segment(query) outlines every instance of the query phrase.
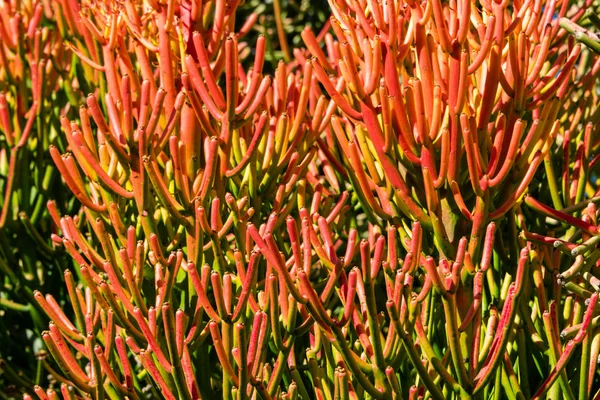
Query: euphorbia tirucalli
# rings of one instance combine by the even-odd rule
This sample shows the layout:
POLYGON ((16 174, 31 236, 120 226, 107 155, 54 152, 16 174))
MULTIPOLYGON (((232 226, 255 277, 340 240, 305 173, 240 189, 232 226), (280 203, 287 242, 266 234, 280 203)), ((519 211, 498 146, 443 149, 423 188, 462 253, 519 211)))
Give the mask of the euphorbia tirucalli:
MULTIPOLYGON (((226 398, 574 398, 587 399, 598 387, 595 361, 600 347, 597 325, 597 239, 594 168, 597 145, 594 105, 598 60, 560 28, 557 17, 577 23, 585 10, 567 2, 419 2, 331 1, 331 23, 318 35, 307 28, 302 34, 307 50, 294 49, 294 62, 280 63, 272 77, 262 73, 267 39, 245 44, 242 38, 254 21, 250 19, 235 33, 237 3, 218 0, 190 4, 163 2, 82 5, 79 22, 71 48, 92 70, 88 74, 96 89, 76 113, 60 119, 67 146, 49 151, 66 184, 83 206, 77 216, 61 215, 59 203, 47 203, 58 232, 51 239, 73 257, 76 268, 64 273, 71 306, 64 311, 54 297, 35 292, 35 299, 52 321, 42 338, 54 362, 44 361, 65 398, 207 398, 216 392, 226 398), (252 67, 246 71, 238 59, 241 50, 254 45, 252 67), (548 237, 536 232, 553 225, 548 237), (562 191, 555 167, 562 167, 562 191), (563 252, 575 258, 573 264, 562 259, 563 252)), ((38 398, 58 398, 57 388, 34 387, 38 398)))
POLYGON ((60 114, 67 109, 69 102, 76 103, 80 101, 75 94, 78 84, 73 82, 74 70, 80 65, 64 47, 62 35, 47 22, 52 9, 39 2, 17 2, 1 1, 0 6, 0 177, 0 281, 0 354, 0 395, 5 398, 19 392, 13 388, 32 387, 35 383, 36 370, 41 373, 41 362, 34 354, 40 349, 38 336, 47 326, 48 322, 32 295, 35 288, 59 296, 64 293, 62 273, 70 258, 62 250, 52 247, 48 237, 55 231, 45 203, 51 198, 56 199, 70 212, 79 208, 78 204, 73 205, 69 192, 63 190, 58 173, 48 152, 48 146, 63 141, 59 123, 60 114))
MULTIPOLYGON (((570 103, 578 93, 572 90, 572 73, 582 49, 566 40, 565 31, 559 30, 554 13, 577 20, 583 12, 570 9, 565 1, 559 9, 549 5, 510 4, 482 3, 479 10, 469 2, 453 2, 446 8, 437 1, 421 4, 367 3, 370 15, 356 2, 332 3, 334 36, 325 35, 326 55, 308 29, 302 38, 313 57, 314 74, 340 110, 341 119, 334 116, 326 132, 350 172, 351 179, 371 222, 407 217, 427 228, 433 243, 428 250, 440 262, 409 252, 422 267, 444 306, 445 328, 442 333, 446 355, 428 351, 424 341, 436 336, 440 341, 440 333, 424 331, 429 336, 419 336, 419 345, 440 380, 461 397, 478 396, 494 378, 499 385, 503 374, 518 381, 526 374, 527 354, 522 343, 511 357, 509 339, 523 318, 532 319, 531 332, 553 341, 554 358, 549 361, 554 368, 536 392, 526 386, 512 388, 514 396, 541 397, 552 386, 566 397, 573 394, 565 375, 560 377, 560 385, 552 385, 578 341, 568 343, 563 359, 558 358, 562 349, 547 332, 535 332, 536 311, 526 317, 520 314, 540 299, 522 296, 530 263, 537 262, 539 250, 506 234, 493 247, 496 225, 487 223, 508 217, 508 225, 528 229, 516 206, 527 191, 541 162, 545 159, 547 179, 554 180, 551 149, 559 134, 569 148, 560 119, 571 119, 569 129, 585 126, 585 121, 568 116, 578 108, 570 103), (484 295, 488 304, 503 303, 499 326, 481 305, 484 295), (490 326, 500 332, 487 347, 482 335, 490 326), (344 97, 335 86, 348 87, 344 97)), ((574 76, 581 91, 590 90, 596 68, 574 76)), ((425 385, 435 397, 433 384, 421 373, 425 385)), ((401 329, 409 333, 418 329, 405 322, 401 329)), ((429 307, 416 307, 415 313, 430 314, 429 307)), ((590 383, 579 388, 582 396, 589 391, 590 383)), ((587 321, 592 317, 594 306, 590 306, 587 321)), ((392 322, 397 310, 389 310, 392 322)), ((582 62, 592 65, 588 55, 582 62)), ((582 305, 589 296, 577 299, 582 305)), ((408 349, 414 343, 403 341, 408 349)))

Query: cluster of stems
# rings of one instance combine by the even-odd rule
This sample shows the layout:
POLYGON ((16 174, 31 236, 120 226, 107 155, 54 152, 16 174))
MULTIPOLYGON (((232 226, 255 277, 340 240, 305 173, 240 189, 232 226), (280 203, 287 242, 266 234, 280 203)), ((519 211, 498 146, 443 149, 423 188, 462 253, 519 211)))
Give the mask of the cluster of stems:
MULTIPOLYGON (((600 62, 585 24, 595 21, 584 5, 562 0, 403 1, 329 0, 332 16, 322 31, 302 30, 305 49, 293 49, 270 76, 263 71, 269 39, 261 35, 254 44, 244 41, 258 16, 236 22, 239 1, 213 0, 190 2, 170 0, 38 3, 35 10, 59 13, 58 28, 76 68, 70 101, 55 122, 61 138, 47 148, 54 165, 81 208, 72 208, 60 197, 45 203, 54 233, 38 239, 49 252, 67 252, 73 265, 64 271, 65 299, 30 289, 29 296, 51 321, 41 336, 46 349, 39 353, 39 364, 51 377, 50 387, 33 386, 25 399, 206 399, 216 393, 228 399, 544 399, 588 399, 600 389, 597 367, 600 353, 600 237, 596 205, 600 199, 595 169, 600 164, 596 83, 600 62)), ((0 95, 0 123, 16 164, 34 119, 52 82, 45 76, 64 77, 54 61, 63 49, 29 23, 39 50, 30 70, 34 92, 30 106, 0 95), (24 128, 14 128, 12 114, 26 109, 24 128)), ((23 77, 17 50, 0 57, 0 74, 23 77)), ((0 227, 11 209, 12 186, 7 180, 0 227)), ((35 145, 46 138, 42 124, 35 145)))
POLYGON ((79 207, 64 190, 55 190, 61 186, 60 177, 48 152, 49 145, 62 142, 58 116, 68 109, 68 104, 81 101, 74 95, 77 85, 73 73, 72 64, 77 62, 64 47, 62 37, 47 21, 53 18, 60 5, 49 2, 0 1, 0 290, 0 340, 3 344, 0 350, 0 394, 7 397, 16 388, 31 387, 43 372, 40 362, 36 358, 33 341, 47 325, 48 321, 42 309, 38 307, 33 295, 34 290, 43 290, 59 296, 64 292, 61 272, 69 262, 62 250, 51 246, 50 235, 55 231, 45 204, 51 197, 62 203, 65 210, 71 212, 79 207))

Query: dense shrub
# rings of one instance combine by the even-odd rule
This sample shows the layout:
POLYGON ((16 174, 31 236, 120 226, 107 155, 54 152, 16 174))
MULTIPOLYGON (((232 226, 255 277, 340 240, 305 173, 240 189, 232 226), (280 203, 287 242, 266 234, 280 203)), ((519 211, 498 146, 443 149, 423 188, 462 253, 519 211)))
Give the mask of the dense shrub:
POLYGON ((590 3, 465 0, 412 2, 360 0, 330 0, 331 19, 305 28, 303 22, 330 12, 275 1, 266 17, 245 12, 239 1, 64 2, 2 3, 0 34, 0 116, 4 174, 0 240, 2 335, 13 347, 2 351, 2 381, 8 390, 25 390, 25 398, 266 398, 435 398, 588 398, 598 392, 600 250, 597 218, 599 153, 596 18, 590 3))

